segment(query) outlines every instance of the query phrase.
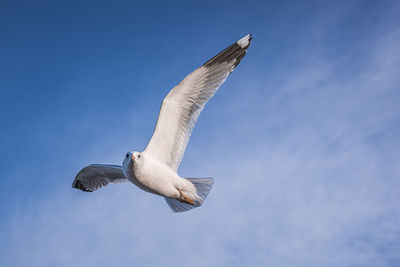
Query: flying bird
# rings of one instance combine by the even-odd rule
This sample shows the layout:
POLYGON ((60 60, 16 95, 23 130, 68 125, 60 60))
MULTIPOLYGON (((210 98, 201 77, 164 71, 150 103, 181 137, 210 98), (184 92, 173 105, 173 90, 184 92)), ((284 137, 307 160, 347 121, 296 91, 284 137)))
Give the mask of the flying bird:
POLYGON ((72 187, 87 192, 92 192, 111 183, 131 182, 144 191, 164 197, 167 203, 173 212, 183 212, 202 205, 213 185, 213 178, 183 178, 178 175, 177 171, 183 156, 192 131, 199 115, 207 102, 225 81, 245 55, 252 39, 252 34, 248 34, 212 58, 183 79, 180 83, 173 88, 163 100, 153 135, 145 150, 141 152, 131 151, 126 153, 122 165, 112 165, 92 164, 85 167, 77 174, 72 187))

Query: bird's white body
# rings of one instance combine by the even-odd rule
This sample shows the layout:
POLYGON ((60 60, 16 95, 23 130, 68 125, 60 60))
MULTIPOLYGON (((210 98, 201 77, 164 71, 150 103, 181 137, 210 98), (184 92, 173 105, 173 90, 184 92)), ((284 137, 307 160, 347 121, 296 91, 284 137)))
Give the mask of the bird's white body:
POLYGON ((122 166, 114 165, 92 164, 82 169, 77 175, 72 187, 91 192, 110 183, 116 183, 130 181, 144 191, 165 197, 168 204, 175 213, 189 210, 195 207, 201 206, 211 189, 213 182, 213 178, 181 178, 177 172, 191 134, 198 117, 209 99, 213 96, 245 55, 252 39, 251 34, 248 34, 227 48, 187 76, 167 94, 161 106, 156 126, 151 139, 145 150, 141 152, 132 151, 126 154, 122 166))
MULTIPOLYGON (((196 188, 187 180, 181 177, 167 165, 156 158, 146 154, 147 153, 142 151, 140 159, 137 159, 137 164, 134 164, 130 157, 124 159, 123 166, 125 175, 128 180, 143 190, 155 194, 166 197, 175 198, 180 198, 180 191, 196 197, 196 188)), ((138 152, 132 152, 132 155, 139 154, 138 152)))

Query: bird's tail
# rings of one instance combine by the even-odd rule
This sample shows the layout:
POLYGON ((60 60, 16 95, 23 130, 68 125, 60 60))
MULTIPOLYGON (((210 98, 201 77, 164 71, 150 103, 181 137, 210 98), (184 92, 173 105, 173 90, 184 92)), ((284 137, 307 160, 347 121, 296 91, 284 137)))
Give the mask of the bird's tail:
POLYGON ((196 190, 196 192, 199 197, 198 199, 194 200, 194 204, 184 203, 177 199, 167 197, 165 198, 168 205, 174 213, 180 212, 189 211, 188 210, 201 206, 209 193, 212 187, 214 180, 213 178, 185 178, 188 180, 195 186, 196 190))

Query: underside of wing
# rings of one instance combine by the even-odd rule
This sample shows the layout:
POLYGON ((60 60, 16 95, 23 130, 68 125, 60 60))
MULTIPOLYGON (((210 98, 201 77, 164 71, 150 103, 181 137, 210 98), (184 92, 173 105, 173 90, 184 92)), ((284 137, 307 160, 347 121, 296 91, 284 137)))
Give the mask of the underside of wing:
POLYGON ((245 55, 252 39, 251 33, 230 46, 207 62, 190 74, 176 86, 172 89, 163 101, 159 114, 158 120, 152 137, 145 151, 151 154, 167 164, 172 169, 176 171, 181 161, 192 131, 199 115, 207 102, 224 82, 245 55))
POLYGON ((125 177, 122 166, 114 165, 110 165, 92 164, 85 167, 77 174, 75 179, 71 187, 79 189, 86 192, 92 192, 98 189, 111 183, 115 184, 129 181, 125 177))

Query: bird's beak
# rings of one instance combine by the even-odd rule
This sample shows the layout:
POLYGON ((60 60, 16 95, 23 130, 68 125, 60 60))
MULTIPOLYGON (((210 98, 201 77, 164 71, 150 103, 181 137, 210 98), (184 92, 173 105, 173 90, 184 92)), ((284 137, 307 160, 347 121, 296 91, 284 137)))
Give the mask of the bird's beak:
POLYGON ((135 160, 135 158, 133 154, 131 158, 134 160, 135 160))

